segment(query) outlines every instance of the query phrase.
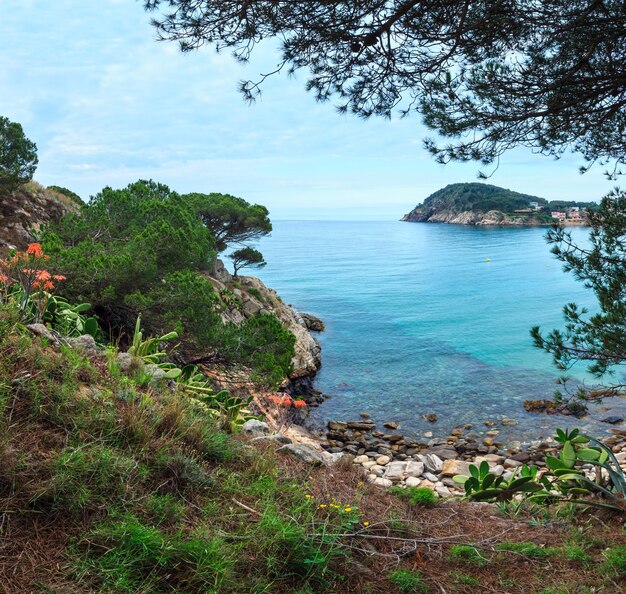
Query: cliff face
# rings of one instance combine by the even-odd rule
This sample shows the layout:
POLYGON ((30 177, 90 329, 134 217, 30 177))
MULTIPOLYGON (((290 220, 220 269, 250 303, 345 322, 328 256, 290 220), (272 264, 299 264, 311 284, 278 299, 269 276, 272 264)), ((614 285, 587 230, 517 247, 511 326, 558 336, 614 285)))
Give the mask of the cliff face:
POLYGON ((77 212, 77 208, 69 200, 64 201, 62 197, 44 188, 38 184, 31 182, 8 196, 0 197, 0 248, 8 248, 23 249, 33 240, 31 229, 38 230, 42 225, 58 220, 67 214, 73 212, 77 212))
POLYGON ((417 207, 410 212, 402 217, 401 221, 414 222, 431 222, 483 226, 539 226, 551 224, 531 220, 521 217, 513 217, 497 210, 492 210, 485 212, 468 211, 440 210, 433 207, 429 208, 417 207))

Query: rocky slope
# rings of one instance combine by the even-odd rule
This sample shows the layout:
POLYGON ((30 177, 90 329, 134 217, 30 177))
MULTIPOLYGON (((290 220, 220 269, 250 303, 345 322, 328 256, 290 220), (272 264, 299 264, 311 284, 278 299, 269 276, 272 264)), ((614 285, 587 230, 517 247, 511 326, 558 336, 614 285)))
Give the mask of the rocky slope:
POLYGON ((58 220, 70 212, 77 212, 77 208, 70 200, 35 183, 31 182, 8 196, 0 196, 0 248, 9 248, 23 249, 33 239, 31 230, 37 230, 42 226, 54 220, 58 220))
POLYGON ((239 323, 246 318, 262 313, 273 313, 296 338, 295 351, 291 380, 313 376, 321 366, 321 347, 309 331, 323 328, 323 322, 309 314, 302 315, 289 305, 285 304, 274 290, 265 286, 260 279, 250 276, 240 276, 236 279, 226 270, 222 261, 218 259, 211 273, 206 277, 219 293, 225 306, 222 316, 224 320, 239 323))

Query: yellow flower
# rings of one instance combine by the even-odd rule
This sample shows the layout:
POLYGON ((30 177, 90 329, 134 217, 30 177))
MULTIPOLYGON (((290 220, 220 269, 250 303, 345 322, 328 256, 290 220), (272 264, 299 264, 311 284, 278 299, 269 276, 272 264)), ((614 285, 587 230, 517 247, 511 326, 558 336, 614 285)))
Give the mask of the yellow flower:
POLYGON ((325 504, 320 504, 319 508, 320 507, 322 509, 326 508, 328 506, 325 504))
POLYGON ((352 510, 352 508, 351 507, 347 507, 343 510, 346 512, 351 512, 352 510))
POLYGON ((305 497, 307 499, 312 499, 313 497, 312 495, 308 494, 306 494, 305 497))
POLYGON ((369 527, 369 523, 370 522, 367 521, 363 522, 363 525, 367 527, 368 525, 369 527))

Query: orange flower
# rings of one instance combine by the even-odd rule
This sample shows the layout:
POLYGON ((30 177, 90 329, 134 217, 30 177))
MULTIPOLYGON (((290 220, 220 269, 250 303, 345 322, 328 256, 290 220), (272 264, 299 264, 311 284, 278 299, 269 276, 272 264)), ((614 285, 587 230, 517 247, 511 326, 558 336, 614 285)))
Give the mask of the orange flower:
POLYGON ((0 275, 0 283, 8 283, 10 279, 9 278, 7 275, 1 274, 0 275))
POLYGON ((280 405, 282 401, 278 396, 274 395, 270 395, 268 398, 270 401, 277 405, 280 405))
POLYGON ((282 398, 281 404, 282 406, 289 407, 293 404, 293 400, 290 396, 286 395, 282 398))
POLYGON ((32 285, 33 287, 34 288, 39 288, 41 284, 39 281, 35 281, 35 283, 34 281, 32 285))
POLYGON ((41 258, 43 255, 43 251, 40 244, 38 243, 30 243, 26 251, 27 254, 31 254, 35 256, 37 258, 41 258))
POLYGON ((297 408, 307 407, 307 403, 303 400, 296 400, 293 402, 293 406, 297 408))
POLYGON ((57 281, 61 281, 66 280, 66 277, 62 275, 54 275, 53 278, 57 281))
POLYGON ((47 271, 46 270, 42 270, 38 272, 37 273, 37 279, 41 281, 47 281, 51 279, 52 278, 51 274, 47 271))
POLYGON ((54 289, 54 286, 52 282, 48 281, 46 281, 43 286, 43 288, 47 290, 51 290, 54 289))

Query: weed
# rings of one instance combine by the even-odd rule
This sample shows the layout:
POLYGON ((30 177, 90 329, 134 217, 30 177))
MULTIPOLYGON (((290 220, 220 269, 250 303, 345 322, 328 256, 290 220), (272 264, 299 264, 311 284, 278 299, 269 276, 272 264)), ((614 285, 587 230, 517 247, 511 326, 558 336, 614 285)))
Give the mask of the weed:
POLYGON ((434 507, 437 503, 437 496, 431 489, 424 487, 409 487, 403 488, 397 487, 393 487, 389 490, 402 499, 407 500, 410 504, 425 507, 434 507))
POLYGON ((619 546, 608 549, 604 553, 605 560, 600 567, 601 571, 612 577, 622 578, 626 577, 626 546, 619 546))
POLYGON ((473 586, 481 586, 481 580, 470 575, 461 572, 455 571, 451 573, 452 578, 458 583, 473 586))
POLYGON ((501 543, 496 546, 497 551, 517 553, 526 557, 535 558, 544 558, 555 554, 556 550, 552 548, 540 546, 534 543, 526 542, 507 542, 501 543))
POLYGON ((97 445, 81 448, 66 447, 53 462, 52 494, 55 508, 59 510, 64 509, 74 513, 105 504, 112 500, 122 499, 140 479, 136 462, 115 450, 97 445))
POLYGON ((404 569, 397 569, 387 576, 389 580, 400 592, 407 593, 415 593, 426 592, 428 588, 424 582, 420 573, 411 571, 404 569))
POLYGON ((449 550, 449 556, 452 560, 463 563, 467 565, 482 566, 488 563, 487 559, 481 555, 477 548, 471 545, 452 545, 449 550))

